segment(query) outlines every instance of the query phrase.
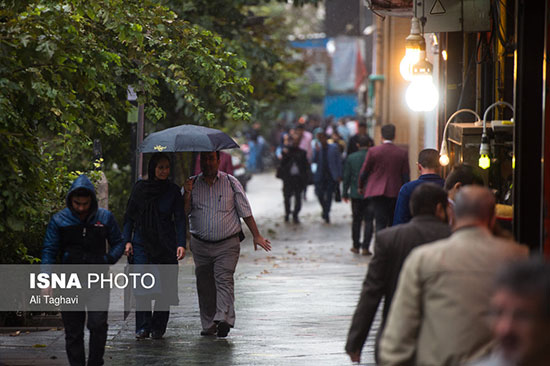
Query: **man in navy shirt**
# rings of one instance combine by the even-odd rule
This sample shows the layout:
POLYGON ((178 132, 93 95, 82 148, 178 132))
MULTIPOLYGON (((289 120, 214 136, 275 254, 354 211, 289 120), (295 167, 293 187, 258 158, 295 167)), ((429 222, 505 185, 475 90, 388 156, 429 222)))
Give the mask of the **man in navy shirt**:
POLYGON ((405 223, 410 221, 412 217, 410 210, 409 203, 411 195, 415 188, 421 184, 431 182, 443 187, 445 180, 438 175, 440 167, 438 150, 432 149, 425 149, 419 152, 417 165, 420 175, 418 179, 407 183, 402 186, 399 192, 396 204, 394 216, 393 225, 405 223))

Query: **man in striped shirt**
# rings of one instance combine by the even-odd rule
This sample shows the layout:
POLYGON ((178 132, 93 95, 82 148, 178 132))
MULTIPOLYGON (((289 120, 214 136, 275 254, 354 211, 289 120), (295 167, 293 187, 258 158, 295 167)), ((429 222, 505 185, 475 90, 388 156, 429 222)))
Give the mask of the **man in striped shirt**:
POLYGON ((200 162, 202 173, 187 180, 184 185, 185 212, 189 214, 191 239, 190 246, 194 259, 202 329, 201 335, 215 335, 225 338, 235 323, 234 296, 234 280, 233 275, 239 258, 241 237, 242 233, 240 220, 241 216, 253 235, 253 240, 255 251, 258 245, 267 251, 271 250, 270 242, 260 234, 251 211, 249 203, 243 188, 236 178, 218 170, 220 159, 219 152, 200 152, 200 162))

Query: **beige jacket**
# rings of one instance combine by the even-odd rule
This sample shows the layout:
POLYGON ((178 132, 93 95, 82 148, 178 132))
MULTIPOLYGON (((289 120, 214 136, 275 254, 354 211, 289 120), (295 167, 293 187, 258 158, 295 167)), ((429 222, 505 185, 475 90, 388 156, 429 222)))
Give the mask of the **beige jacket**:
POLYGON ((494 237, 487 229, 476 227, 459 229, 449 238, 419 247, 413 251, 405 262, 380 346, 380 365, 400 365, 437 366, 458 365, 469 359, 488 353, 491 345, 491 334, 488 321, 488 311, 491 292, 491 285, 495 274, 502 265, 512 260, 523 259, 528 255, 528 249, 513 242, 494 237))

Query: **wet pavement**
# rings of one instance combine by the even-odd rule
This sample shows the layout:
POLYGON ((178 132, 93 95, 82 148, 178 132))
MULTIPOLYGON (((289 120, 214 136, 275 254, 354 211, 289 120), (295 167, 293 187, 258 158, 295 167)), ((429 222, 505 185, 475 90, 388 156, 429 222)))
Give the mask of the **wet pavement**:
MULTIPOLYGON (((138 341, 134 338, 134 313, 125 322, 120 308, 110 312, 108 339, 105 356, 106 365, 278 365, 350 365, 350 361, 344 350, 346 336, 370 257, 359 256, 350 252, 351 244, 350 233, 351 211, 348 203, 334 203, 331 214, 331 224, 325 224, 320 217, 320 207, 310 187, 300 215, 302 224, 283 223, 282 182, 267 173, 254 176, 247 186, 248 194, 258 226, 263 235, 272 241, 273 252, 253 251, 250 233, 245 229, 246 239, 241 244, 241 255, 236 273, 236 324, 226 339, 199 336, 201 330, 192 258, 190 254, 180 263, 180 305, 172 308, 167 333, 162 340, 147 339, 138 341)), ((64 347, 64 334, 61 328, 0 328, 0 365, 67 365, 64 347)), ((374 365, 373 352, 374 337, 370 336, 363 350, 361 365, 374 365)), ((380 322, 378 314, 374 327, 380 322)), ((376 327, 370 334, 376 334, 376 327)))

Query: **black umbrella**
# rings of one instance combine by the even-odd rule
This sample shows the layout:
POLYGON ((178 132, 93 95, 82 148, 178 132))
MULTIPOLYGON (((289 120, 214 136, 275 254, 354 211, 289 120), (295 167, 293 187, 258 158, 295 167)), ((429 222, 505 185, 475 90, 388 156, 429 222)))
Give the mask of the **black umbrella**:
POLYGON ((194 125, 182 125, 170 128, 150 134, 142 143, 137 151, 143 153, 160 152, 207 151, 217 151, 225 149, 239 148, 239 145, 229 136, 220 130, 194 125))

